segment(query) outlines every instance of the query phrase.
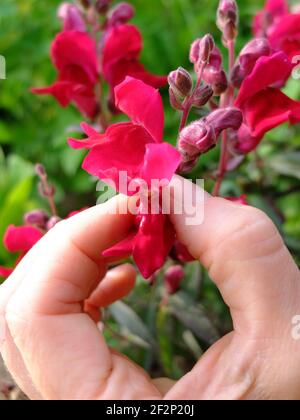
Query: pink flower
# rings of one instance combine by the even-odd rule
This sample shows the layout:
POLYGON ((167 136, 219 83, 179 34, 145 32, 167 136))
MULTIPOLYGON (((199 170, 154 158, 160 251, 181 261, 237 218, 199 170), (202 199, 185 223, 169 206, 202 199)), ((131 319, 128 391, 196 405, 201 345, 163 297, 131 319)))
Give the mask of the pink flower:
POLYGON ((282 85, 282 81, 287 79, 292 70, 292 66, 287 57, 283 52, 278 52, 270 56, 264 56, 259 59, 250 75, 246 77, 241 86, 238 97, 235 102, 235 106, 241 109, 244 115, 244 122, 240 129, 237 142, 235 146, 237 151, 244 153, 248 153, 256 148, 266 133, 272 129, 286 122, 296 125, 300 120, 300 102, 292 100, 283 93, 277 86, 282 85))
MULTIPOLYGON (((4 245, 7 250, 11 253, 18 253, 19 255, 16 265, 37 242, 42 238, 44 234, 38 229, 34 227, 30 226, 25 226, 17 227, 12 225, 8 227, 4 237, 4 245)), ((0 277, 6 278, 12 273, 14 269, 10 268, 0 267, 0 277)))
POLYGON ((268 0, 264 8, 255 18, 253 28, 255 36, 265 36, 268 38, 271 45, 275 50, 282 50, 288 55, 290 59, 300 54, 300 13, 290 13, 287 1, 283 0, 268 0))
POLYGON ((102 69, 104 78, 109 84, 111 88, 110 94, 112 107, 115 105, 114 98, 114 88, 118 85, 123 82, 127 75, 134 78, 138 79, 151 86, 157 88, 163 87, 167 82, 167 77, 153 75, 145 70, 145 67, 140 63, 139 59, 143 46, 142 37, 139 31, 134 25, 126 24, 115 26, 108 30, 104 43, 102 59, 102 69))
POLYGON ((99 78, 97 66, 96 47, 95 43, 87 33, 76 31, 64 31, 57 35, 52 45, 51 50, 52 61, 58 72, 58 77, 56 82, 49 87, 36 89, 32 89, 32 92, 38 94, 49 94, 55 97, 62 107, 67 107, 72 101, 83 114, 90 118, 94 118, 98 111, 95 93, 94 90, 99 78))
MULTIPOLYGON (((115 88, 116 104, 119 109, 131 118, 131 122, 116 124, 109 127, 105 134, 99 134, 85 124, 83 126, 89 138, 83 141, 72 139, 68 140, 72 148, 85 148, 91 149, 83 164, 83 168, 89 173, 114 185, 120 191, 129 195, 128 191, 122 191, 119 184, 119 171, 127 171, 128 183, 134 180, 138 183, 142 180, 151 186, 151 180, 171 180, 181 161, 180 153, 171 145, 163 142, 164 117, 162 100, 157 90, 139 80, 127 77, 125 81, 115 88)), ((148 278, 163 265, 165 260, 174 244, 175 238, 174 230, 166 215, 162 214, 144 214, 140 211, 136 218, 136 226, 126 240, 104 253, 105 257, 123 257, 132 254, 143 276, 148 278)))

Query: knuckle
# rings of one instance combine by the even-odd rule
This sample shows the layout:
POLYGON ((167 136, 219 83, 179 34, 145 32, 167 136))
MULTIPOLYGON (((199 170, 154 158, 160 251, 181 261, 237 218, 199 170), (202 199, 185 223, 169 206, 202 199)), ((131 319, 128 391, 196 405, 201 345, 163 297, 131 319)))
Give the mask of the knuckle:
POLYGON ((261 210, 247 206, 238 208, 228 224, 222 228, 214 245, 211 249, 211 253, 208 256, 208 266, 223 264, 234 261, 243 261, 275 255, 279 250, 283 248, 283 241, 276 227, 270 218, 261 210))

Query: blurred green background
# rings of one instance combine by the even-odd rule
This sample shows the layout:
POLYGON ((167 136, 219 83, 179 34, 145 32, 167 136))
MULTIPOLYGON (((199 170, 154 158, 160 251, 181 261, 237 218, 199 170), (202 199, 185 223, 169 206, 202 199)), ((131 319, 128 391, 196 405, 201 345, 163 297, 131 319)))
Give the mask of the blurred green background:
MULTIPOLYGON (((61 27, 55 15, 60 0, 43 1, 37 0, 0 0, 0 52, 7 60, 7 80, 0 80, 0 239, 9 223, 21 224, 24 211, 46 206, 37 193, 37 181, 34 176, 33 163, 43 162, 57 190, 56 200, 62 217, 70 211, 97 202, 95 181, 80 169, 83 153, 71 150, 66 143, 67 137, 82 120, 81 115, 72 107, 62 110, 52 98, 32 95, 28 89, 50 84, 56 76, 49 57, 49 48, 52 40, 61 27)), ((127 306, 120 303, 111 310, 116 324, 112 322, 110 340, 122 340, 126 336, 122 344, 129 355, 153 372, 162 373, 175 377, 179 377, 207 346, 230 328, 230 322, 216 290, 201 272, 201 267, 193 265, 188 269, 187 280, 183 291, 173 298, 169 309, 157 310, 157 301, 148 305, 149 286, 140 281, 135 295, 126 303, 134 303, 140 318, 127 306), (175 351, 167 337, 166 331, 172 331, 174 340, 181 343, 175 351), (154 352, 159 354, 158 361, 154 362, 154 352), (191 307, 191 313, 185 307, 191 307)), ((298 262, 300 254, 300 129, 283 126, 269 134, 260 148, 257 156, 249 157, 238 171, 229 175, 223 187, 223 193, 227 195, 247 194, 252 204, 265 210, 275 221, 298 262)), ((134 20, 143 34, 145 47, 141 58, 147 68, 156 73, 166 74, 180 65, 190 69, 188 58, 189 46, 194 39, 209 31, 220 39, 215 23, 215 12, 219 0, 132 0, 137 12, 134 20)), ((239 49, 250 39, 252 17, 263 5, 263 0, 240 0, 240 26, 239 49)), ((166 139, 171 142, 176 141, 179 117, 166 105, 166 139)), ((203 157, 194 175, 201 177, 217 166, 218 149, 203 157)), ((300 82, 291 81, 286 89, 290 96, 300 99, 300 82)), ((0 243, 0 266, 12 263, 11 258, 0 243)), ((167 105, 167 90, 163 94, 167 105)))

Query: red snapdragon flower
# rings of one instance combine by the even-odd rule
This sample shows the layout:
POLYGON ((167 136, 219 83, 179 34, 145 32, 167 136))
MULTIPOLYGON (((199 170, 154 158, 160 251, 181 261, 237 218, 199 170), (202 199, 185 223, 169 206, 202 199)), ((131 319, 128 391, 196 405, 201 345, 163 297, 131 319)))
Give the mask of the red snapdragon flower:
POLYGON ((283 52, 278 52, 268 56, 264 56, 259 59, 250 75, 246 77, 242 84, 237 98, 234 105, 242 110, 244 117, 244 122, 238 133, 238 139, 235 146, 237 151, 243 153, 248 153, 256 148, 267 132, 276 127, 286 122, 296 125, 300 120, 300 102, 292 100, 281 91, 277 86, 282 85, 282 81, 287 79, 292 71, 293 67, 288 58, 283 52))
MULTIPOLYGON (((72 148, 86 148, 91 150, 83 163, 83 168, 89 173, 101 179, 113 183, 120 192, 119 177, 120 171, 126 171, 128 182, 143 180, 151 187, 151 180, 171 180, 181 161, 180 153, 171 145, 163 141, 164 116, 162 99, 157 90, 134 78, 127 77, 123 83, 115 88, 116 106, 131 118, 131 122, 116 124, 109 127, 105 134, 99 134, 85 123, 83 126, 89 138, 83 141, 72 139, 68 140, 72 148)), ((127 238, 119 244, 105 252, 103 256, 120 258, 132 254, 138 267, 145 278, 149 278, 155 271, 162 267, 175 241, 175 232, 167 216, 161 213, 157 214, 143 214, 141 210, 136 217, 135 227, 127 238)), ((129 195, 129 191, 120 191, 129 195)))
POLYGON ((58 72, 58 78, 51 86, 44 88, 33 88, 32 92, 38 94, 49 94, 55 97, 62 107, 67 107, 72 101, 84 115, 90 118, 94 118, 98 111, 95 93, 95 87, 99 77, 98 73, 95 41, 86 33, 78 31, 63 31, 56 36, 51 48, 51 55, 53 63, 58 72))
MULTIPOLYGON (((12 225, 7 228, 4 238, 4 245, 7 250, 11 253, 18 253, 19 255, 16 264, 17 265, 20 261, 38 241, 42 238, 44 234, 38 229, 32 226, 25 226, 17 227, 12 225)), ((8 268, 0 266, 0 277, 7 278, 14 270, 14 268, 8 268)))
POLYGON ((167 77, 163 76, 157 76, 149 73, 141 63, 139 59, 143 46, 143 42, 141 34, 137 28, 134 25, 126 24, 110 27, 105 37, 102 55, 102 70, 104 78, 109 84, 111 88, 110 93, 110 98, 112 106, 115 106, 114 95, 114 88, 125 80, 124 79, 128 76, 138 79, 155 88, 160 88, 167 84, 167 77))
MULTIPOLYGON (((22 259, 41 238, 61 220, 58 216, 54 216, 50 218, 42 210, 37 210, 26 214, 24 218, 26 224, 18 227, 11 225, 7 228, 3 241, 4 245, 8 252, 13 253, 18 253, 19 255, 13 268, 9 268, 0 266, 0 277, 5 279, 9 277, 22 259)), ((80 210, 71 212, 67 217, 67 219, 72 217, 85 210, 86 208, 80 210)))
POLYGON ((271 46, 275 49, 284 51, 291 59, 295 56, 300 54, 300 13, 289 13, 289 6, 286 0, 268 0, 265 5, 264 9, 255 17, 254 22, 253 29, 255 36, 265 36, 269 39, 271 46))

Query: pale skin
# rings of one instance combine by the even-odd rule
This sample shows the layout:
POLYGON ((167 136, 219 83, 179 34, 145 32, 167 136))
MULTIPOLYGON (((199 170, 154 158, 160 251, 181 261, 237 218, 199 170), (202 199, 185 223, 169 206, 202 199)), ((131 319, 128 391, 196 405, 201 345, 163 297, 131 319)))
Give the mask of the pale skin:
MULTIPOLYGON (((32 399, 57 400, 137 399, 227 399, 231 400, 250 399, 300 399, 300 342, 292 338, 292 318, 300 313, 300 276, 299 271, 275 227, 265 214, 251 207, 241 206, 207 194, 204 199, 205 215, 204 222, 196 226, 187 226, 185 215, 170 215, 179 237, 194 257, 200 260, 219 289, 232 314, 234 331, 215 344, 199 361, 192 371, 175 384, 168 380, 152 381, 146 372, 122 355, 108 347, 98 327, 99 309, 127 295, 134 287, 136 272, 132 266, 124 265, 107 273, 107 262, 100 257, 101 251, 125 237, 133 221, 132 216, 107 214, 116 200, 126 203, 128 198, 121 196, 101 206, 95 207, 59 224, 41 240, 23 260, 9 279, 0 288, 0 348, 7 367, 23 390, 32 399)), ((180 178, 172 180, 175 193, 180 178)))

